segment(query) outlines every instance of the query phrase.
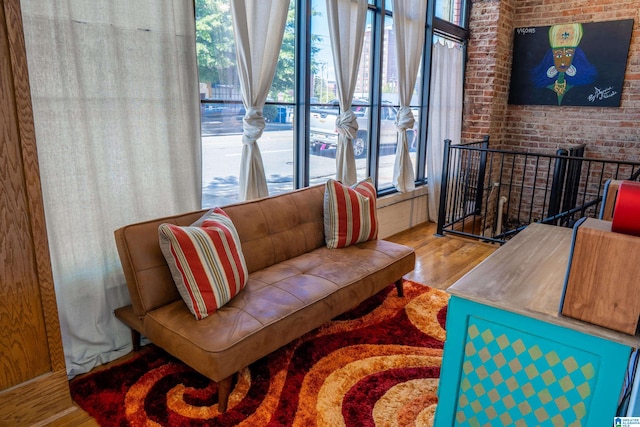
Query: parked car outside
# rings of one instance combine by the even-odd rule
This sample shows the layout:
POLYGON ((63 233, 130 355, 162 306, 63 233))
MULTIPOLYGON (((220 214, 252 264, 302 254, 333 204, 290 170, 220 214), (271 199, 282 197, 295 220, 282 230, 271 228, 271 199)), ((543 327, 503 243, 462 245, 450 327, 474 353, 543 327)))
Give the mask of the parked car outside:
MULTIPOLYGON (((332 106, 320 106, 311 108, 310 117, 310 145, 311 153, 318 154, 324 150, 337 148, 338 133, 335 124, 339 111, 338 102, 334 101, 332 106)), ((358 158, 365 157, 367 149, 370 111, 368 105, 362 101, 355 101, 352 105, 352 110, 357 117, 358 129, 356 137, 353 141, 354 155, 358 158)), ((380 123, 380 148, 387 146, 392 148, 394 152, 397 144, 397 128, 395 124, 398 108, 389 103, 385 103, 381 108, 380 123)), ((407 131, 410 150, 415 149, 417 130, 417 121, 412 130, 407 131)), ((414 110, 414 115, 417 120, 417 112, 414 110)))

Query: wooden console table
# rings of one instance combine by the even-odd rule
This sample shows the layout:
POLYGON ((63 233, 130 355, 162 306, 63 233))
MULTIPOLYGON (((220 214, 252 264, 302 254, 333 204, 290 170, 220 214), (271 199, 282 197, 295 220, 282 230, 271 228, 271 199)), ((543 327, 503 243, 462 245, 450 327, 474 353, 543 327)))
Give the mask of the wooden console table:
POLYGON ((564 425, 598 427, 612 425, 632 347, 640 347, 640 338, 620 333, 560 315, 559 310, 571 244, 572 230, 541 224, 532 224, 482 262, 447 290, 451 294, 447 318, 447 338, 444 349, 435 426, 549 426, 564 425))

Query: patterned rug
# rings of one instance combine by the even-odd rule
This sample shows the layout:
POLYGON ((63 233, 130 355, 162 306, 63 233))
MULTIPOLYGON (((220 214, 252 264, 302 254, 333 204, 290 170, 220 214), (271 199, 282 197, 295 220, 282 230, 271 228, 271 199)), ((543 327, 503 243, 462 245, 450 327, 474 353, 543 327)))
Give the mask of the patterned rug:
POLYGON ((371 426, 431 426, 437 402, 436 394, 445 335, 444 326, 448 299, 446 293, 411 281, 404 281, 405 298, 398 298, 394 286, 390 286, 352 310, 242 370, 230 397, 228 410, 222 414, 217 411, 217 385, 158 348, 152 347, 123 363, 71 381, 72 398, 103 426, 328 426, 366 427, 371 426))

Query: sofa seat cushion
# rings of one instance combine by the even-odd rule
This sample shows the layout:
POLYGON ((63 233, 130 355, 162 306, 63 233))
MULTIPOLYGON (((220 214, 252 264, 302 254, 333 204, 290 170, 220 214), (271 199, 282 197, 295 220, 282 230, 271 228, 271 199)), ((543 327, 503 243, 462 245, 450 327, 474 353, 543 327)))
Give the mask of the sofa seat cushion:
POLYGON ((415 255, 411 248, 385 241, 374 240, 336 250, 324 247, 252 273, 244 290, 226 305, 202 320, 196 320, 181 300, 149 312, 144 321, 144 333, 153 342, 215 381, 219 381, 351 308, 396 280, 414 267, 415 255))

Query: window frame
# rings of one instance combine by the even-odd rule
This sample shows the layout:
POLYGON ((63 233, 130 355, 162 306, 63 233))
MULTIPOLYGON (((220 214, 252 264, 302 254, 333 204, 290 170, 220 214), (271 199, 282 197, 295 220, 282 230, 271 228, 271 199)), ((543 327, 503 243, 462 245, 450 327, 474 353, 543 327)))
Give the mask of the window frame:
MULTIPOLYGON (((310 186, 310 147, 311 79, 312 29, 311 25, 312 7, 312 0, 292 0, 296 9, 295 17, 294 62, 294 102, 267 101, 265 105, 284 105, 291 106, 294 112, 293 127, 293 190, 310 186)), ((382 97, 382 74, 385 18, 392 17, 392 13, 387 6, 392 0, 377 0, 368 2, 368 13, 372 13, 371 68, 369 72, 370 114, 367 147, 367 160, 366 173, 372 178, 380 196, 396 193, 396 188, 390 187, 380 190, 378 184, 380 160, 380 120, 383 106, 382 97)), ((465 51, 469 37, 468 19, 471 0, 460 0, 464 28, 435 16, 436 0, 429 0, 425 29, 425 45, 422 57, 420 116, 417 117, 419 138, 416 149, 415 182, 417 186, 426 184, 426 138, 428 126, 430 87, 432 42, 435 35, 461 42, 465 51)), ((242 104, 242 100, 230 100, 200 99, 201 110, 208 105, 242 104)))

